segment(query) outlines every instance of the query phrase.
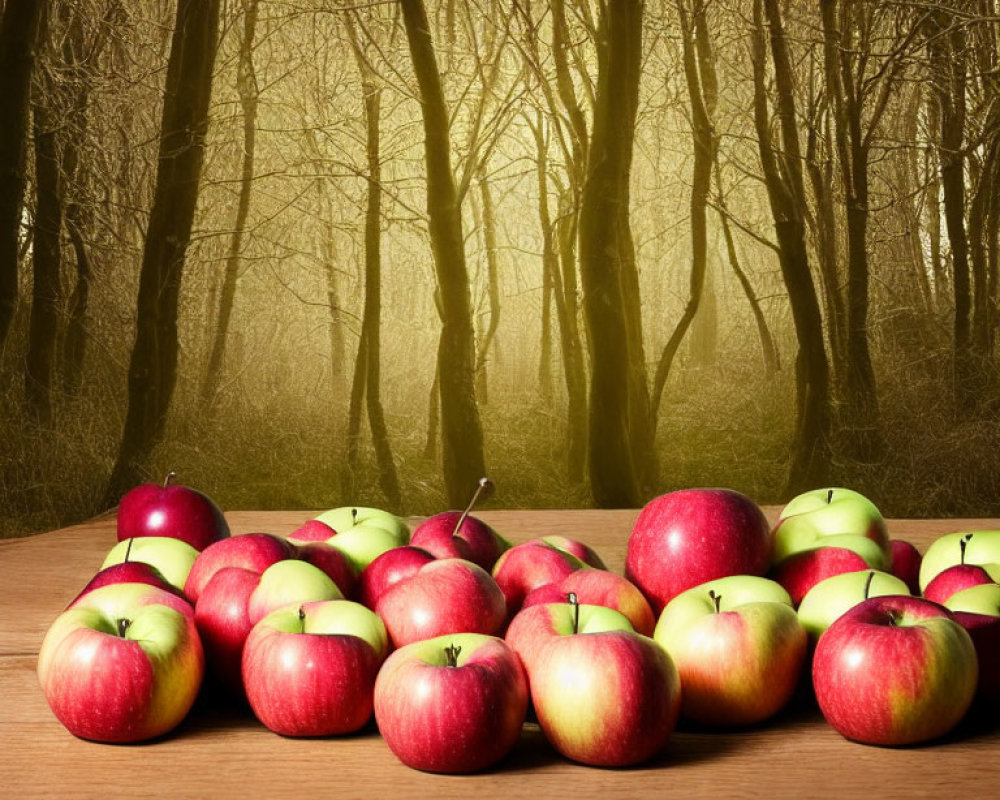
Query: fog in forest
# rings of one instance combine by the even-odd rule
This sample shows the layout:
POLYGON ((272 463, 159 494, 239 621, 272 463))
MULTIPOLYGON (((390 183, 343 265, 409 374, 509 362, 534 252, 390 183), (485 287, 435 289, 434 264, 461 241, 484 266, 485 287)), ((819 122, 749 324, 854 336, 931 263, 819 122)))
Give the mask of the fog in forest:
POLYGON ((0 9, 0 535, 20 535, 77 521, 109 509, 129 486, 173 472, 229 509, 374 505, 424 515, 462 504, 483 473, 495 481, 494 507, 638 506, 657 494, 686 486, 728 486, 768 504, 821 484, 858 488, 890 516, 1000 515, 1000 385, 996 350, 1000 200, 1000 17, 994 0, 919 2, 755 0, 402 0, 397 2, 229 0, 2 0, 0 9))

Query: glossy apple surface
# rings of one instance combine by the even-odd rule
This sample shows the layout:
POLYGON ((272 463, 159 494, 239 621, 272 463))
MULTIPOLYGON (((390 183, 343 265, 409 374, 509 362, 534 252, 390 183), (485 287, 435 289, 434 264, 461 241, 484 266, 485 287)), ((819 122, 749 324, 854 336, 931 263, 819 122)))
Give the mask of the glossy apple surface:
POLYGON ((198 555, 183 586, 185 594, 196 604, 204 588, 218 571, 224 568, 240 568, 259 574, 276 562, 294 557, 297 547, 285 538, 262 532, 256 532, 231 537, 211 545, 198 555))
POLYGON ((925 587, 923 595, 928 599, 945 605, 951 597, 957 593, 975 586, 996 584, 1000 577, 1000 564, 977 565, 973 564, 956 564, 943 570, 932 578, 925 587))
POLYGON ((608 631, 551 637, 533 662, 530 685, 532 700, 542 731, 558 752, 571 760, 595 766, 626 766, 643 762, 663 751, 675 727, 680 707, 681 681, 673 661, 655 641, 636 633, 625 631, 608 631))
POLYGON ((526 596, 533 590, 550 583, 560 583, 568 574, 585 567, 584 563, 570 553, 541 540, 533 540, 515 545, 505 552, 495 564, 492 573, 506 600, 508 617, 512 618, 521 607, 526 596))
POLYGON ((374 610, 379 599, 388 588, 402 580, 413 576, 428 562, 435 560, 434 556, 425 550, 411 545, 407 545, 389 550, 375 558, 362 572, 359 578, 359 599, 367 607, 374 610))
POLYGON ((625 577, 634 583, 648 599, 655 613, 659 614, 668 601, 681 592, 710 580, 731 575, 764 575, 771 564, 771 534, 768 522, 760 508, 744 494, 728 489, 685 489, 664 494, 648 502, 635 521, 627 546, 625 577))
POLYGON ((376 679, 374 694, 374 714, 380 732, 391 751, 406 765, 419 770, 444 773, 465 773, 486 769, 501 760, 518 741, 527 710, 528 690, 523 670, 515 653, 501 639, 477 634, 455 634, 417 642, 396 650, 386 660, 376 679))
POLYGON ((410 536, 409 528, 403 519, 385 510, 359 506, 344 506, 326 511, 315 518, 337 532, 328 542, 343 552, 351 561, 358 574, 379 555, 387 550, 408 544, 410 536))
POLYGON ((921 564, 919 577, 921 589, 925 591, 927 586, 934 577, 945 569, 958 564, 981 565, 1000 565, 1000 530, 978 530, 947 533, 936 538, 925 551, 921 564))
POLYGON ((571 593, 575 594, 579 603, 604 606, 618 611, 628 618, 635 631, 646 636, 652 636, 656 623, 656 618, 651 607, 639 589, 632 583, 620 575, 601 569, 580 569, 568 575, 559 585, 563 600, 571 593))
POLYGON ((172 585, 180 589, 185 587, 187 578, 200 553, 187 542, 171 537, 148 536, 119 542, 110 549, 101 566, 101 570, 127 561, 147 563, 152 566, 172 585))
POLYGON ((804 596, 798 607, 798 613, 800 620, 814 642, 837 618, 854 606, 871 597, 894 595, 908 595, 908 588, 902 580, 885 572, 873 570, 861 571, 836 575, 819 582, 804 596))
POLYGON ((374 684, 378 670, 388 652, 388 639, 383 623, 373 612, 357 603, 344 600, 333 600, 280 608, 261 619, 250 632, 243 651, 242 675, 248 701, 256 717, 273 732, 288 736, 325 736, 351 733, 363 727, 372 716, 374 684))
POLYGON ((596 569, 607 570, 606 565, 602 558, 590 545, 575 539, 558 535, 548 535, 540 538, 545 542, 569 553, 579 559, 585 564, 596 569))
POLYGON ((73 601, 68 605, 71 607, 79 602, 82 597, 95 589, 110 585, 122 583, 140 583, 150 585, 176 595, 180 598, 188 600, 182 591, 168 582, 156 568, 147 563, 135 561, 127 561, 110 566, 101 570, 90 580, 73 601))
POLYGON ((457 511, 448 511, 431 516, 419 524, 413 531, 410 541, 411 545, 422 548, 437 558, 461 558, 477 564, 487 571, 491 571, 497 559, 512 545, 489 525, 476 517, 467 514, 456 531, 463 512, 457 511))
POLYGON ((56 619, 48 631, 40 648, 37 671, 43 694, 57 718, 73 735, 94 741, 120 743, 137 742, 161 736, 176 727, 189 712, 201 685, 205 666, 203 653, 190 604, 171 593, 146 584, 122 583, 94 589, 56 619))
POLYGON ((166 537, 180 539, 200 551, 212 543, 230 536, 229 527, 222 512, 213 500, 198 490, 171 482, 173 476, 172 472, 163 484, 143 484, 132 489, 121 498, 117 514, 117 535, 118 541, 147 536, 166 537))
POLYGON ((756 576, 729 576, 694 587, 673 598, 664 609, 658 621, 654 637, 670 655, 677 667, 683 688, 682 715, 704 725, 745 726, 769 718, 785 707, 797 688, 807 653, 808 635, 800 623, 787 592, 776 582, 756 576))
POLYGON ((912 595, 920 595, 919 575, 922 556, 920 552, 911 542, 892 538, 889 543, 890 547, 890 573, 904 581, 912 595))
POLYGON ((812 673, 816 698, 823 714, 832 727, 848 739, 870 744, 892 746, 915 744, 935 739, 950 731, 966 714, 976 690, 978 674, 976 655, 971 638, 948 610, 926 599, 907 596, 873 597, 846 612, 820 637, 814 655, 812 673))
POLYGON ((794 553, 783 560, 772 569, 769 576, 787 590, 793 605, 797 606, 808 591, 819 582, 835 575, 869 569, 872 565, 856 552, 845 548, 830 546, 824 546, 794 553))

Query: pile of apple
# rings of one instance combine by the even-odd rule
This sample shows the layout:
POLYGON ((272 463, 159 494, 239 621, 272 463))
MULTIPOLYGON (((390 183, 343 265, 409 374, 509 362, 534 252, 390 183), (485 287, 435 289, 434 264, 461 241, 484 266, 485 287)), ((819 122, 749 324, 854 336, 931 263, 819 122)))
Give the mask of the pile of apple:
POLYGON ((490 484, 483 478, 467 509, 430 516, 412 531, 395 513, 364 507, 333 508, 286 536, 262 532, 234 536, 211 498, 168 481, 136 487, 120 503, 116 543, 100 570, 47 631, 37 669, 46 699, 58 719, 78 737, 103 742, 136 742, 164 735, 186 718, 200 691, 222 692, 248 705, 263 725, 285 736, 328 736, 358 731, 373 718, 388 747, 408 766, 434 772, 469 772, 492 766, 513 748, 530 713, 558 753, 581 763, 616 767, 645 761, 663 750, 681 718, 703 726, 745 726, 767 720, 785 707, 809 674, 818 706, 829 723, 846 738, 871 744, 902 745, 940 737, 958 723, 975 702, 1000 703, 1000 531, 957 532, 937 539, 923 556, 907 542, 890 541, 884 520, 873 503, 850 489, 816 489, 789 502, 773 531, 760 508, 743 494, 728 489, 686 489, 659 496, 642 509, 629 536, 624 577, 609 571, 590 546, 561 536, 512 544, 469 511, 490 484))

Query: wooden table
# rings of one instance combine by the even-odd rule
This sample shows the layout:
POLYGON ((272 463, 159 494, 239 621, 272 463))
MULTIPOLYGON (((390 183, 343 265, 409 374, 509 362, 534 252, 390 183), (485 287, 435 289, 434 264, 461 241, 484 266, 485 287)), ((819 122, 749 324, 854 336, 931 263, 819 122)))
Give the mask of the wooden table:
MULTIPOLYGON (((901 749, 874 748, 848 742, 828 727, 807 695, 772 721, 749 730, 711 731, 679 728, 661 758, 638 769, 609 770, 584 767, 562 760, 529 723, 516 750, 496 770, 472 776, 437 776, 407 769, 391 753, 372 726, 354 737, 294 741, 263 729, 249 711, 201 703, 177 731, 155 743, 133 746, 100 745, 76 739, 53 718, 34 675, 38 650, 47 627, 94 573, 115 540, 114 517, 26 538, 0 541, 0 797, 21 800, 28 797, 224 797, 236 795, 271 798, 320 796, 385 798, 403 795, 445 797, 634 797, 642 795, 725 798, 738 797, 986 797, 1000 794, 1000 723, 967 723, 945 740, 927 746, 901 749)), ((533 511, 483 511, 479 514, 515 542, 546 534, 568 535, 590 543, 616 572, 623 569, 626 540, 637 512, 584 510, 533 511)), ((1000 528, 1000 520, 891 520, 890 535, 911 540, 923 551, 936 535, 958 530, 1000 528)), ((288 533, 312 514, 303 512, 234 512, 227 514, 234 533, 257 531, 288 533)))

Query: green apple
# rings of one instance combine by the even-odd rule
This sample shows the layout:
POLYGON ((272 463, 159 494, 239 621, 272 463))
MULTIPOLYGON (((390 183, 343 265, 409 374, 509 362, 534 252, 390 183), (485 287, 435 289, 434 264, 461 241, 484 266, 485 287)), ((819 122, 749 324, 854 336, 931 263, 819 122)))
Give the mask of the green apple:
POLYGON ((667 603, 656 626, 654 638, 670 655, 679 670, 682 689, 682 715, 699 723, 710 725, 749 725, 771 717, 786 705, 794 693, 801 675, 807 650, 808 637, 797 616, 787 591, 774 581, 756 576, 738 575, 710 581, 682 592, 667 603))
POLYGON ((962 612, 995 616, 1000 616, 1000 584, 994 583, 990 584, 982 584, 968 587, 953 594, 944 604, 950 611, 962 612))
POLYGON ((102 569, 128 561, 135 561, 148 564, 156 568, 171 585, 183 591, 185 582, 199 551, 183 540, 171 537, 146 536, 121 541, 112 547, 101 566, 102 569))
POLYGON ((803 493, 794 498, 783 509, 775 529, 772 559, 776 564, 794 553, 822 546, 841 547, 855 552, 876 569, 887 570, 891 564, 886 524, 880 512, 872 502, 856 491, 842 488, 824 488, 803 493))
POLYGON ((258 584, 249 597, 247 609, 250 621, 254 624, 272 611, 293 604, 312 601, 342 600, 343 596, 335 582, 324 572, 314 565, 295 559, 288 559, 277 562, 266 569, 260 576, 258 584))
POLYGON ((1000 530, 982 530, 969 532, 956 532, 939 536, 928 548, 921 562, 919 580, 921 591, 925 590, 930 581, 941 572, 950 567, 959 564, 989 566, 1000 566, 1000 530), (963 539, 965 542, 963 555, 963 539))
POLYGON ((409 544, 410 532, 405 520, 390 512, 374 508, 355 506, 346 506, 328 510, 315 518, 334 530, 336 534, 327 541, 349 558, 358 573, 385 551, 409 544))
POLYGON ((904 581, 886 572, 875 570, 863 570, 835 575, 819 582, 803 597, 798 609, 799 619, 814 641, 839 617, 857 604, 870 597, 896 595, 911 595, 904 581))

